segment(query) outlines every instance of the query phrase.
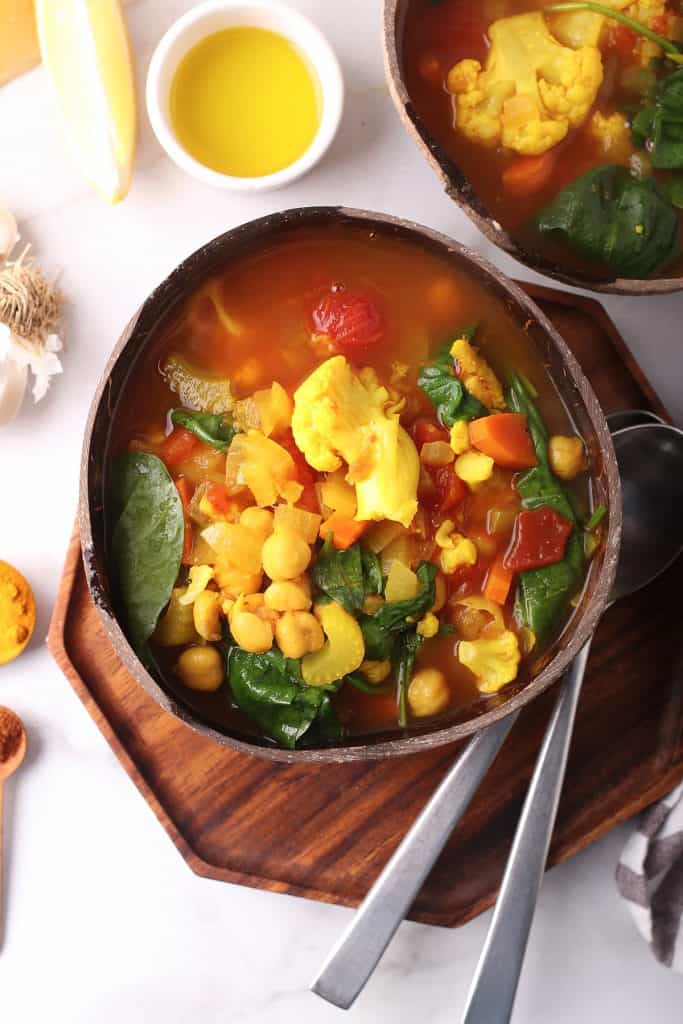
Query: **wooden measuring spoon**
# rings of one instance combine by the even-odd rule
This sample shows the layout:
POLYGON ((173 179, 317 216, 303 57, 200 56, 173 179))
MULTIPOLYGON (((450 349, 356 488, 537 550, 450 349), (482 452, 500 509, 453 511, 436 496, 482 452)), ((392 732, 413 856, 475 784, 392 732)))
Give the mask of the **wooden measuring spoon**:
POLYGON ((6 707, 0 706, 0 945, 2 940, 3 902, 2 897, 3 862, 3 801, 4 783, 17 769, 21 764, 24 758, 26 750, 26 733, 21 719, 12 711, 6 707))

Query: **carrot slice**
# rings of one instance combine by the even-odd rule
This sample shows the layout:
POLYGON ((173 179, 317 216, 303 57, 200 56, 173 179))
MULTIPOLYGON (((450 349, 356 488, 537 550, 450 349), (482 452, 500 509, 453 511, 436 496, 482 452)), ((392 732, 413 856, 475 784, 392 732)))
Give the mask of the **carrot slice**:
POLYGON ((360 537, 369 525, 368 521, 357 521, 335 512, 325 521, 320 525, 319 534, 323 539, 331 532, 334 546, 338 550, 345 550, 352 546, 360 537))
POLYGON ((548 182, 554 170, 556 162, 556 155, 553 150, 549 150, 539 156, 524 156, 513 159, 502 172, 502 183, 505 190, 518 196, 531 194, 543 188, 548 182))
POLYGON ((502 554, 493 563, 489 571, 484 589, 484 597, 502 606, 506 603, 515 572, 505 567, 502 554))
POLYGON ((531 437, 528 430, 526 415, 519 413, 497 413, 472 421, 469 425, 469 437, 473 446, 493 459, 496 464, 504 468, 523 469, 538 465, 531 437))

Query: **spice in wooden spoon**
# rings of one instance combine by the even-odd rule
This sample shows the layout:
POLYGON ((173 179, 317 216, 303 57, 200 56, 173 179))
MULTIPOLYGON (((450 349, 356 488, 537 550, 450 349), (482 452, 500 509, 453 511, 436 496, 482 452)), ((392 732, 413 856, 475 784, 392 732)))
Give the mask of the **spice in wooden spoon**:
POLYGON ((0 706, 0 940, 2 936, 2 887, 3 865, 3 799, 4 783, 17 769, 21 764, 24 758, 26 750, 26 733, 20 718, 10 709, 0 706))

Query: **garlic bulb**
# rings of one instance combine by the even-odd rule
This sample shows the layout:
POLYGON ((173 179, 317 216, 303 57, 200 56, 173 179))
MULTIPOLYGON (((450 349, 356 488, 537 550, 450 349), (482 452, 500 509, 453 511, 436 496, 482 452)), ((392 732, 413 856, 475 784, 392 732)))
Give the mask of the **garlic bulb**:
POLYGON ((9 256, 19 239, 19 234, 16 220, 10 211, 4 208, 0 207, 0 263, 9 256))

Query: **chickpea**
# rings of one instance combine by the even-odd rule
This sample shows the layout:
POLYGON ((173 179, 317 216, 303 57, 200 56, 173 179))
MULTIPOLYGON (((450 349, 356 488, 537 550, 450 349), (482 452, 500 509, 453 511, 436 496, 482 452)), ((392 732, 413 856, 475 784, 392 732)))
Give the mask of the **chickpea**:
POLYGON ((281 652, 287 657, 295 659, 301 658, 306 654, 320 650, 324 645, 325 639, 322 627, 314 615, 306 611, 286 611, 278 621, 275 630, 276 639, 281 652))
POLYGON ((263 572, 253 573, 248 573, 226 564, 217 562, 214 568, 214 578, 220 589, 224 598, 237 598, 241 594, 251 594, 257 592, 261 587, 263 580, 263 572))
POLYGON ((176 664, 176 672, 185 686, 193 690, 209 692, 215 691, 221 686, 224 676, 224 665, 220 654, 217 649, 211 646, 191 646, 182 652, 176 664))
POLYGON ((273 626, 254 612, 238 610, 233 611, 230 620, 230 628, 235 642, 244 650, 251 653, 264 653, 272 647, 273 639, 273 626))
POLYGON ((441 610, 445 605, 447 597, 447 588, 445 578, 440 572, 436 577, 435 582, 435 599, 430 611, 435 613, 441 610))
POLYGON ((558 477, 563 480, 572 480, 586 468, 585 450, 581 438, 574 436, 553 435, 548 441, 548 455, 551 468, 558 477))
POLYGON ((241 514, 240 519, 240 524, 258 536, 264 541, 273 531, 273 513, 268 509, 253 506, 244 509, 241 514))
POLYGON ((387 678, 391 671, 392 666, 390 658, 379 661, 367 660, 363 661, 360 667, 360 671, 368 682, 372 684, 379 684, 387 678))
POLYGON ((220 615, 221 611, 221 597, 218 592, 211 590, 203 590, 195 599, 193 606, 193 618, 195 628, 201 637, 208 641, 217 641, 221 639, 220 615))
POLYGON ((281 527, 268 537, 264 543, 262 553, 262 560, 265 573, 274 581, 291 580, 300 575, 307 569, 311 559, 311 549, 301 535, 289 528, 281 527))
POLYGON ((445 709, 450 702, 450 691, 444 675, 441 671, 432 668, 419 670, 413 677, 408 688, 408 700, 411 710, 416 717, 423 717, 437 714, 445 709))
POLYGON ((270 584, 264 593, 266 607, 279 611, 306 611, 310 609, 312 602, 310 594, 299 584, 292 581, 278 581, 270 584))

